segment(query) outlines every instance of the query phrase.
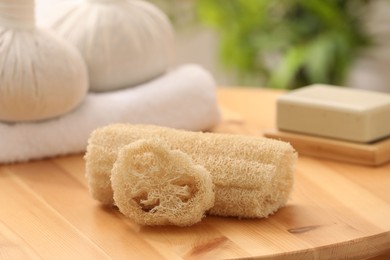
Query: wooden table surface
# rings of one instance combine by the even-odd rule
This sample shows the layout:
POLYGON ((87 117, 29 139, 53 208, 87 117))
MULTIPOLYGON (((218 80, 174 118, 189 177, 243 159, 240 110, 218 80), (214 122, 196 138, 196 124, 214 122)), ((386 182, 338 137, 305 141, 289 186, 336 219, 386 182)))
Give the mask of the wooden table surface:
MULTIPOLYGON (((383 259, 390 259, 390 170, 390 164, 375 168, 324 160, 301 156, 298 161, 294 191, 288 205, 267 219, 240 220, 235 218, 207 217, 200 223, 189 228, 167 227, 141 227, 122 216, 117 209, 102 207, 89 196, 84 175, 84 162, 81 155, 70 156, 26 163, 0 166, 0 259, 215 259, 248 258, 311 259, 366 258, 384 254, 383 259)), ((275 98, 280 92, 261 89, 221 89, 218 93, 221 105, 229 111, 225 121, 214 130, 260 136, 263 130, 275 125, 275 98)))

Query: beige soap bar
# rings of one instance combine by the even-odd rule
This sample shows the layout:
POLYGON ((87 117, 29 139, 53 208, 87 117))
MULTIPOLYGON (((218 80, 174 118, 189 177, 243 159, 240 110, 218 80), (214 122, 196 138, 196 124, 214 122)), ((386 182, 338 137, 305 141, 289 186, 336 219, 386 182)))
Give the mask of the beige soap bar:
POLYGON ((363 142, 368 143, 386 137, 390 135, 390 94, 349 88, 324 85, 313 85, 292 91, 279 97, 277 101, 277 125, 278 129, 303 133, 358 142, 363 142))

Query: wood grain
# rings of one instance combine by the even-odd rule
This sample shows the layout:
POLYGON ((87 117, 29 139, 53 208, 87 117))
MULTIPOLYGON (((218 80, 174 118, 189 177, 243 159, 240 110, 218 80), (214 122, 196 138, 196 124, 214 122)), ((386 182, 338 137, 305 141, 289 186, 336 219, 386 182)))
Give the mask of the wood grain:
MULTIPOLYGON (((26 163, 0 166, 0 259, 230 259, 239 258, 312 259, 369 258, 385 253, 389 256, 390 242, 390 163, 374 168, 301 156, 298 161, 294 191, 288 205, 267 219, 239 219, 207 216, 201 223, 188 228, 168 227, 143 227, 136 225, 119 213, 115 207, 102 207, 89 194, 84 175, 84 161, 82 154, 26 163)), ((260 89, 231 89, 218 89, 220 103, 234 115, 225 119, 214 131, 227 132, 260 136, 263 130, 274 125, 275 112, 274 101, 279 92, 260 89)))

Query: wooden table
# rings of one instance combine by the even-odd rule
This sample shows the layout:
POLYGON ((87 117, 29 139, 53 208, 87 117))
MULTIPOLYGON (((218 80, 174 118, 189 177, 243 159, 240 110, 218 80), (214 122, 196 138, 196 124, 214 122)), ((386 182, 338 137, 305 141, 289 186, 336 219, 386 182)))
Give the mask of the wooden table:
MULTIPOLYGON (((0 166, 0 259, 184 259, 268 258, 309 259, 366 258, 384 254, 383 259, 390 258, 390 164, 373 168, 300 156, 297 167, 295 188, 288 205, 267 219, 240 220, 235 218, 207 217, 201 223, 188 228, 166 227, 140 227, 124 217, 114 208, 104 208, 90 197, 84 176, 84 162, 81 155, 77 155, 28 163, 0 166)), ((281 92, 259 89, 220 89, 218 93, 221 104, 230 111, 226 119, 215 131, 260 135, 264 129, 275 125, 275 97, 281 92)))

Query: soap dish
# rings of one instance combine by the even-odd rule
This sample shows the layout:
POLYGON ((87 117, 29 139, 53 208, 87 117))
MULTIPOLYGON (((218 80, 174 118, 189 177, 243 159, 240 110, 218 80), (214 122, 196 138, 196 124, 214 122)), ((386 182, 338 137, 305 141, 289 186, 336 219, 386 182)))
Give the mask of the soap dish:
POLYGON ((382 165, 390 161, 390 137, 385 138, 371 143, 358 143, 341 140, 322 137, 292 132, 282 131, 274 129, 270 129, 263 132, 265 137, 276 139, 288 142, 297 150, 299 154, 340 161, 370 166, 377 166, 382 165))

